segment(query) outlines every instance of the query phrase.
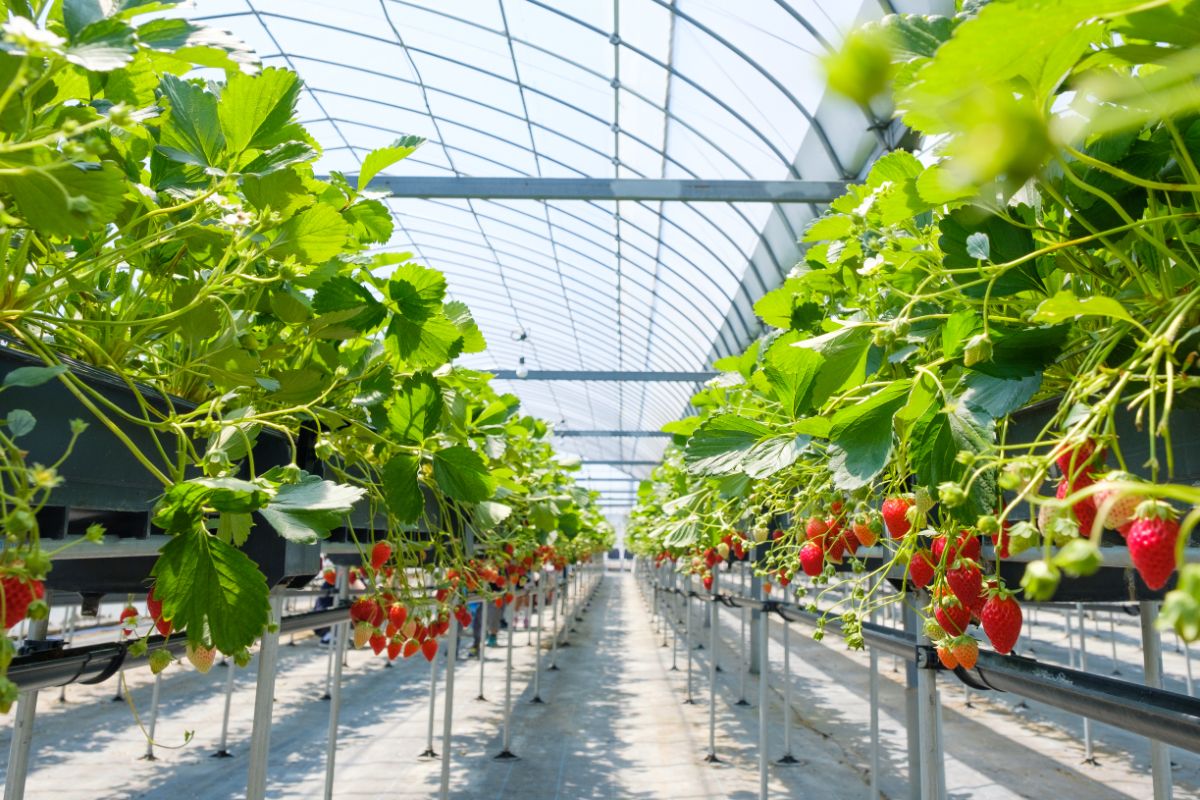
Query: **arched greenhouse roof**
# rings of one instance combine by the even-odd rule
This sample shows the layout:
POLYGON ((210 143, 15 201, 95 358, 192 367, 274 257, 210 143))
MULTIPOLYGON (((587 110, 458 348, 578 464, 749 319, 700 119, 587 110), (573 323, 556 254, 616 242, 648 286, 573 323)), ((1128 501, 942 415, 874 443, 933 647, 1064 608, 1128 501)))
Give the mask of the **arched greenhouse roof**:
POLYGON ((261 55, 263 63, 297 70, 307 85, 300 104, 302 121, 325 150, 319 169, 357 175, 366 153, 412 134, 428 139, 418 152, 377 176, 398 225, 388 250, 407 251, 446 274, 452 296, 467 303, 490 345, 485 353, 462 357, 464 365, 499 373, 498 389, 516 392, 528 412, 556 423, 559 449, 583 458, 583 482, 603 492, 605 505, 616 514, 632 504, 636 484, 662 455, 661 425, 688 413, 688 399, 717 358, 741 351, 760 331, 752 302, 779 283, 798 260, 800 235, 820 203, 697 202, 706 181, 744 181, 755 198, 782 182, 816 182, 830 198, 895 140, 899 132, 844 100, 827 96, 820 60, 857 23, 895 11, 925 11, 937 4, 921 0, 746 0, 733 9, 723 0, 354 0, 335 4, 310 0, 204 0, 189 15, 235 34, 261 55), (676 180, 682 200, 628 199, 612 180, 676 180), (590 199, 545 199, 548 179, 574 179, 561 194, 590 199), (486 192, 463 178, 489 178, 486 192), (524 381, 513 376, 520 366, 531 373, 524 381))

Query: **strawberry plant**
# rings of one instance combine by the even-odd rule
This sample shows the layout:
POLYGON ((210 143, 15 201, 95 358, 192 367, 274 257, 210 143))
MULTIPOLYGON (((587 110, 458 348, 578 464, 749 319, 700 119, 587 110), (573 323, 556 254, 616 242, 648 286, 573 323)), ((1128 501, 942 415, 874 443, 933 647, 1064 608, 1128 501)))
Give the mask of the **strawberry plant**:
MULTIPOLYGON (((153 570, 149 615, 162 635, 187 636, 191 662, 206 669, 217 651, 243 658, 269 621, 268 581, 242 548, 256 526, 297 544, 313 544, 342 529, 359 544, 368 585, 399 600, 422 591, 418 570, 466 568, 468 527, 481 551, 509 544, 523 551, 553 544, 562 560, 584 559, 607 544, 612 532, 550 447, 545 423, 519 413, 518 400, 491 389, 488 375, 454 365, 459 354, 481 352, 487 344, 464 304, 448 300, 445 277, 404 253, 377 249, 391 240, 396 221, 383 199, 364 189, 374 175, 399 163, 422 144, 410 136, 365 156, 358 176, 317 175, 320 147, 296 119, 301 82, 291 70, 262 67, 251 50, 232 37, 185 20, 144 13, 174 4, 63 2, 8 3, 0 42, 0 345, 37 363, 8 372, 0 392, 0 504, 6 535, 0 566, 8 621, 43 612, 36 600, 56 552, 43 549, 38 515, 70 481, 74 442, 99 428, 117 438, 158 490, 151 521, 167 537, 153 570), (23 388, 53 383, 80 405, 84 420, 43 419, 19 398, 23 388), (72 444, 50 462, 27 464, 24 444, 36 426, 70 426, 72 444), (133 411, 113 403, 86 378, 83 364, 100 369, 134 399, 133 411), (270 466, 255 457, 267 437, 284 440, 291 458, 270 466)), ((104 529, 95 527, 87 538, 103 542, 104 529)))
MULTIPOLYGON (((746 517, 758 542, 780 519, 792 521, 768 552, 762 572, 804 571, 813 609, 828 585, 855 581, 854 610, 839 606, 843 619, 861 619, 886 599, 872 588, 883 574, 899 581, 902 592, 927 587, 937 600, 929 609, 956 638, 938 651, 958 663, 974 663, 962 615, 984 615, 1002 653, 1011 648, 1019 622, 1000 574, 1001 561, 1032 551, 1020 588, 1026 598, 1049 601, 1063 580, 1097 572, 1106 528, 1123 531, 1147 591, 1166 586, 1200 517, 1200 494, 1194 485, 1200 340, 1200 170, 1200 101, 1193 87, 1198 42, 1194 27, 1179 23, 1200 13, 1196 0, 964 4, 955 17, 888 16, 852 36, 845 50, 830 60, 831 82, 859 102, 891 103, 921 149, 889 152, 804 232, 805 255, 780 287, 759 299, 754 309, 769 329, 744 352, 715 362, 724 373, 691 399, 697 415, 666 426, 676 443, 643 489, 628 535, 642 553, 700 553, 746 517), (823 530, 834 502, 856 517, 883 515, 874 569, 823 530), (948 543, 990 536, 1000 552, 970 553, 948 543)), ((1200 567, 1188 565, 1164 606, 1163 620, 1189 639, 1200 635, 1200 567)))

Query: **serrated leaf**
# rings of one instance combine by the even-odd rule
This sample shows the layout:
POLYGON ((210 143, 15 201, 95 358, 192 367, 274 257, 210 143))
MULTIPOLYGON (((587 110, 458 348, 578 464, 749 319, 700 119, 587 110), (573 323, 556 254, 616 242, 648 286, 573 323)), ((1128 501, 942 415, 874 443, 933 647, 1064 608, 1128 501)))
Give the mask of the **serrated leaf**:
POLYGON ((966 240, 966 252, 968 256, 980 260, 987 261, 990 257, 990 241, 986 233, 981 231, 970 234, 966 240))
POLYGON ((1130 321, 1134 320, 1120 302, 1112 298, 1097 295, 1080 298, 1068 291, 1060 291, 1039 305, 1032 318, 1036 322, 1056 323, 1082 316, 1103 316, 1130 321))
POLYGON ((745 474, 754 479, 764 479, 792 465, 807 447, 811 440, 809 436, 788 434, 768 437, 757 442, 747 451, 742 461, 742 468, 745 474))
POLYGON ((743 471, 743 460, 756 443, 774 433, 772 429, 762 423, 733 414, 722 414, 709 419, 700 426, 688 441, 684 451, 684 462, 689 473, 715 476, 734 474, 743 471))
POLYGON ((180 18, 159 18, 145 23, 137 27, 137 37, 141 44, 156 51, 169 54, 192 64, 225 70, 258 71, 260 61, 251 47, 231 34, 216 28, 198 25, 180 18))
POLYGON ((33 431, 36 426, 36 419, 33 414, 24 409, 14 408, 8 412, 6 420, 10 433, 13 438, 17 438, 25 435, 33 431))
MULTIPOLYGON (((988 243, 988 255, 994 264, 1003 264, 1028 255, 1034 251, 1035 247, 1031 232, 1000 217, 983 213, 980 209, 972 207, 956 210, 942 219, 939 224, 940 235, 938 243, 943 253, 943 265, 949 269, 978 269, 979 257, 971 252, 972 248, 977 253, 982 251, 980 235, 986 236, 988 243)), ((1026 262, 1006 270, 994 280, 990 294, 996 297, 1026 290, 1042 290, 1042 283, 1033 261, 1026 262)), ((970 297, 981 297, 989 291, 986 282, 977 283, 983 272, 965 272, 952 276, 961 283, 977 282, 963 290, 970 297)), ((1018 216, 1028 208, 1022 207, 1012 210, 1014 216, 1018 216)))
POLYGON ((991 328, 992 354, 989 360, 973 364, 972 368, 979 372, 999 378, 1014 379, 1031 376, 1042 371, 1058 358, 1070 329, 1070 325, 1012 327, 993 324, 991 328))
POLYGON ((281 143, 280 134, 293 117, 301 86, 298 75, 289 69, 267 68, 254 77, 238 72, 228 73, 218 109, 220 123, 230 152, 236 155, 247 149, 266 150, 281 143))
POLYGON ((438 451, 433 454, 433 472, 436 485, 451 499, 466 503, 478 503, 489 499, 494 491, 494 483, 481 456, 470 448, 463 445, 455 445, 438 451))
POLYGON ((322 202, 301 212, 284 223, 267 251, 269 255, 281 259, 291 256, 306 264, 319 264, 339 254, 344 247, 351 227, 336 210, 322 202))
POLYGON ((573 511, 560 514, 557 521, 557 529, 562 532, 568 540, 574 539, 580 531, 582 521, 579 514, 573 511))
POLYGON ((379 200, 371 199, 357 202, 342 212, 343 216, 351 223, 355 237, 362 243, 375 243, 382 244, 390 241, 394 228, 394 221, 388 208, 379 200))
POLYGON ((824 359, 814 350, 791 346, 801 337, 798 333, 790 332, 781 336, 767 349, 763 359, 763 374, 783 409, 794 418, 800 417, 809 407, 809 391, 824 359))
MULTIPOLYGON (((288 141, 261 153, 237 170, 242 176, 263 177, 273 174, 290 166, 315 160, 319 154, 309 143, 301 141, 288 141)), ((311 201, 311 195, 307 198, 311 201)))
POLYGON ((459 301, 453 301, 445 304, 444 310, 447 317, 458 329, 463 338, 462 353, 474 353, 483 352, 487 346, 485 338, 479 329, 467 305, 459 301))
POLYGON ((374 150, 363 159, 357 182, 357 189, 360 193, 366 188, 371 180, 381 171, 410 155, 426 140, 422 137, 414 136, 405 136, 396 140, 391 146, 374 150))
POLYGON ((264 576, 248 556, 231 545, 197 528, 175 534, 164 546, 151 572, 155 579, 154 590, 156 599, 162 602, 162 617, 171 621, 176 629, 186 629, 189 641, 202 642, 207 638, 220 651, 229 654, 252 645, 265 629, 270 615, 269 590, 264 576))
POLYGON ((893 416, 907 402, 912 383, 907 380, 900 380, 889 385, 853 405, 844 406, 834 414, 830 431, 831 446, 829 467, 836 487, 845 490, 853 490, 868 485, 884 469, 890 456, 893 443, 893 416))
POLYGON ((60 364, 53 366, 29 366, 16 368, 7 373, 3 380, 3 386, 29 388, 42 385, 67 372, 68 366, 60 364))
POLYGON ((388 430, 398 443, 420 445, 437 430, 442 417, 444 405, 439 382, 428 373, 418 373, 405 379, 387 407, 388 430))
POLYGON ((98 164, 87 162, 59 162, 43 166, 27 164, 2 164, 10 171, 0 177, 0 190, 12 196, 18 210, 32 228, 42 233, 57 237, 82 236, 113 221, 122 208, 126 182, 124 175, 116 165, 108 161, 98 164))
POLYGON ((441 311, 446 288, 445 278, 439 271, 412 264, 408 264, 399 268, 391 275, 388 285, 388 295, 395 304, 398 311, 410 322, 421 322, 441 311))
POLYGON ((252 529, 253 519, 250 513, 220 513, 218 520, 218 537, 236 547, 241 547, 247 540, 252 529))
POLYGON ((172 110, 161 130, 158 151, 174 161, 205 167, 215 167, 222 163, 226 142, 219 121, 217 96, 197 83, 167 74, 162 77, 159 89, 172 110))
POLYGON ((359 309, 358 313, 351 317, 340 320, 343 324, 365 333, 375 328, 383 322, 387 314, 386 308, 366 287, 351 278, 344 276, 337 276, 322 283, 313 296, 313 310, 320 314, 359 309))
POLYGON ((1040 371, 1024 377, 1008 379, 991 376, 971 370, 967 372, 961 383, 963 390, 960 401, 971 408, 985 413, 994 419, 999 419, 1021 408, 1030 400, 1040 387, 1042 379, 1040 371))
POLYGON ((274 498, 259 513, 283 538, 300 543, 313 543, 328 536, 331 529, 341 526, 344 518, 364 496, 365 489, 322 479, 318 476, 304 473, 299 482, 281 485, 277 490, 274 498))
MULTIPOLYGON (((946 481, 963 482, 969 469, 958 462, 957 457, 961 451, 978 455, 987 451, 994 441, 995 431, 990 419, 982 419, 963 406, 949 409, 934 407, 915 423, 909 440, 910 458, 918 484, 932 491, 941 483, 946 481)), ((965 503, 950 512, 962 522, 972 522, 981 515, 994 513, 998 497, 994 470, 988 469, 973 482, 965 503)))
POLYGON ((420 517, 424 509, 424 499, 418 479, 419 458, 415 455, 397 454, 384 465, 381 476, 384 499, 391 514, 402 524, 411 524, 420 517))
POLYGON ((475 520, 480 527, 486 530, 494 529, 512 515, 512 508, 506 504, 490 501, 484 501, 475 506, 475 520))
POLYGON ((454 359, 462 350, 464 338, 458 328, 442 313, 420 322, 415 322, 400 315, 394 315, 386 328, 386 344, 394 353, 413 367, 422 368, 437 367, 454 359))
POLYGON ((832 395, 855 387, 864 381, 867 355, 872 339, 870 328, 852 326, 797 342, 791 346, 812 350, 824 358, 813 381, 811 392, 811 401, 814 406, 820 406, 832 395))
POLYGON ((108 19, 89 24, 73 40, 65 52, 66 59, 72 63, 92 72, 107 72, 119 69, 130 63, 136 53, 135 35, 133 29, 123 22, 115 19, 108 19))

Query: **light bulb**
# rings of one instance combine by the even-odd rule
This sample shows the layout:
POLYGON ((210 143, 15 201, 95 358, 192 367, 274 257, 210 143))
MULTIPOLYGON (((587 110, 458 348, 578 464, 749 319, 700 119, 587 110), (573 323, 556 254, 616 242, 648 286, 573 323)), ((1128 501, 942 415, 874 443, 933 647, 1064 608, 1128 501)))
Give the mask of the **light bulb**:
POLYGON ((528 367, 526 366, 524 357, 520 357, 518 365, 515 371, 516 378, 520 379, 524 379, 528 377, 529 371, 528 367))

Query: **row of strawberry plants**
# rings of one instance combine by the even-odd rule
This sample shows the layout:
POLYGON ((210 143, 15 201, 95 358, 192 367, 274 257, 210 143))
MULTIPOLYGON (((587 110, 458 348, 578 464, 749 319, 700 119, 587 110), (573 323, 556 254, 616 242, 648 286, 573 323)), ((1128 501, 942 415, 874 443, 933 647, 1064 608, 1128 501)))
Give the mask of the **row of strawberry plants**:
MULTIPOLYGON (((974 663, 970 621, 979 619, 996 650, 1008 653, 1022 624, 1018 596, 1050 601, 1066 582, 1098 574, 1109 545, 1128 548, 1142 598, 1166 594, 1162 621, 1190 641, 1200 636, 1200 565, 1184 564, 1185 547, 1200 516, 1197 360, 1200 356, 1200 99, 1193 79, 1200 38, 1185 21, 1200 13, 1196 0, 1037 3, 1017 0, 988 4, 966 3, 954 17, 891 15, 854 33, 828 63, 831 85, 877 110, 888 102, 921 143, 918 152, 892 151, 806 230, 804 260, 754 307, 768 330, 743 353, 716 362, 724 373, 691 399, 698 414, 665 427, 677 440, 641 491, 629 533, 642 555, 675 561, 683 571, 706 575, 733 549, 775 539, 760 570, 817 606, 829 587, 852 582, 849 600, 835 607, 852 646, 863 645, 853 623, 896 596, 876 590, 881 576, 928 592, 929 632, 948 662, 974 663), (1029 561, 1007 586, 1006 560, 1029 561)), ((1127 590, 1114 579, 1108 600, 1127 590)))
MULTIPOLYGON (((100 433, 135 460, 140 479, 154 486, 153 526, 167 535, 152 573, 151 614, 160 629, 184 636, 202 661, 217 650, 243 661, 268 622, 270 585, 242 548, 252 534, 267 530, 289 542, 312 545, 341 529, 359 543, 370 591, 399 601, 420 594, 432 568, 472 576, 482 563, 531 557, 553 544, 556 557, 574 562, 605 546, 612 535, 588 493, 573 481, 574 466, 555 457, 544 422, 520 414, 517 398, 491 388, 489 375, 454 365, 459 354, 482 352, 486 343, 465 305, 448 299, 445 276, 387 248, 396 224, 389 207, 366 185, 422 145, 412 136, 363 156, 358 176, 317 176, 320 147, 296 119, 302 84, 294 71, 262 67, 250 49, 228 34, 159 12, 175 3, 5 2, 6 19, 0 27, 0 337, 8 350, 35 361, 7 371, 0 392, 0 514, 5 532, 0 567, 5 622, 46 614, 43 581, 54 588, 53 560, 63 547, 106 540, 103 524, 93 524, 78 542, 48 544, 39 529, 49 509, 69 503, 72 475, 85 468, 104 471, 105 452, 80 453, 100 433), (36 389, 56 386, 82 410, 78 419, 47 416, 31 400, 36 389), (47 430, 70 431, 59 451, 49 455, 34 445, 47 430), (81 364, 96 368, 132 400, 118 404, 81 364), (267 438, 281 443, 288 456, 268 465, 255 457, 267 438)), ((0 675, 15 651, 6 638, 0 645, 0 675)), ((0 703, 11 703, 16 687, 0 679, 0 703)))

